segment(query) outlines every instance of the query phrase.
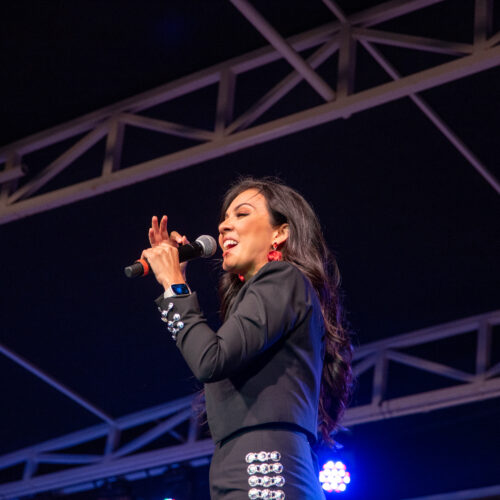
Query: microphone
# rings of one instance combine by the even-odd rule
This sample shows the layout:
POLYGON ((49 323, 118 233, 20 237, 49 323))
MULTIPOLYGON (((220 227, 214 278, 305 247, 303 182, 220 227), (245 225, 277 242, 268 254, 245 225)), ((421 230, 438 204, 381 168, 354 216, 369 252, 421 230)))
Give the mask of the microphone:
MULTIPOLYGON (((207 258, 213 256, 217 248, 217 244, 214 238, 209 235, 201 235, 192 243, 183 245, 178 248, 180 262, 188 261, 189 260, 200 257, 207 258)), ((141 276, 145 276, 149 273, 150 267, 146 259, 139 259, 131 265, 124 268, 125 275, 129 278, 133 278, 141 276)))

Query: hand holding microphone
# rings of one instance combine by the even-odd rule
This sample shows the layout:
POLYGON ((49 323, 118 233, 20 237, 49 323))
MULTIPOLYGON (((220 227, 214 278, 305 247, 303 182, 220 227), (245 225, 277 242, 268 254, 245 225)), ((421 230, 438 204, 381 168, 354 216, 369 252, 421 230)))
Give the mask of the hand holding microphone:
POLYGON ((152 247, 144 251, 138 261, 123 270, 128 278, 147 275, 151 267, 158 281, 166 287, 173 283, 185 282, 185 273, 186 261, 199 257, 210 257, 215 253, 217 245, 213 237, 206 235, 201 236, 191 245, 186 237, 174 231, 168 234, 167 227, 167 217, 163 216, 159 226, 156 215, 152 220, 152 226, 149 230, 149 239, 152 247))

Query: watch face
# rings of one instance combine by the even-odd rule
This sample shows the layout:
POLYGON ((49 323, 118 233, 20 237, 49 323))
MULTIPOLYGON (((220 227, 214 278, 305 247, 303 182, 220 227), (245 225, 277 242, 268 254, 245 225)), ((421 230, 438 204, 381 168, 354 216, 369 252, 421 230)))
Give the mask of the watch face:
POLYGON ((189 289, 186 284, 172 284, 171 287, 173 292, 177 295, 185 295, 190 293, 189 289))

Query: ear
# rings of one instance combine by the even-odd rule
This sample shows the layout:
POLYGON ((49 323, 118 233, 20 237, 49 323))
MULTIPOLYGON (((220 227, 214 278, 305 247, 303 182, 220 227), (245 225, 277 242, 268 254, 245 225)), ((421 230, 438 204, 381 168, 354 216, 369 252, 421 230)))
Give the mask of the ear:
POLYGON ((280 226, 276 228, 273 234, 273 242, 276 242, 278 245, 278 247, 282 246, 288 238, 289 236, 289 223, 285 223, 280 226))

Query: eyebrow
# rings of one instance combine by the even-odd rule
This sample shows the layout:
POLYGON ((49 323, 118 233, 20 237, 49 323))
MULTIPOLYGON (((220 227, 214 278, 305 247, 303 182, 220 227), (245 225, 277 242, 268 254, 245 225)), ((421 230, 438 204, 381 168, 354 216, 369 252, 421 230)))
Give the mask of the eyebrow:
MULTIPOLYGON (((248 202, 244 202, 242 203, 241 203, 235 207, 234 207, 233 211, 235 211, 237 210, 244 205, 248 205, 254 209, 256 208, 250 203, 248 202)), ((226 211, 225 216, 226 219, 228 217, 228 213, 226 211)))

